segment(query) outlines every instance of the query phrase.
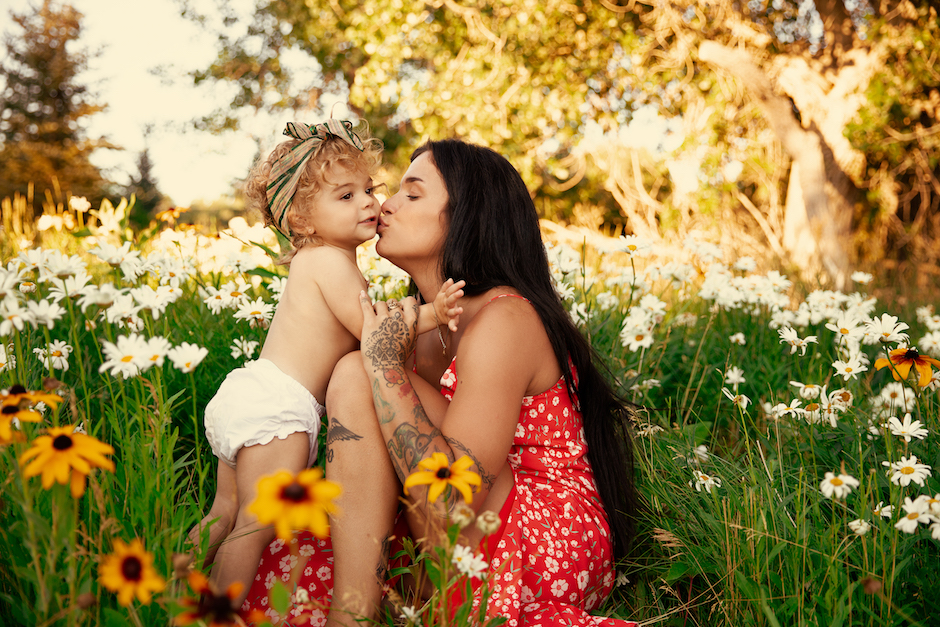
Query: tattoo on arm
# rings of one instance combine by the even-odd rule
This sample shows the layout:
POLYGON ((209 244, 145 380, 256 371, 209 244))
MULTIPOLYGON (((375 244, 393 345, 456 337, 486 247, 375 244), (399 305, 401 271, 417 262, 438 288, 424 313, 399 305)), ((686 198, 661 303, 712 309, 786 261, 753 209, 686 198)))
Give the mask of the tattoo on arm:
POLYGON ((378 329, 367 338, 363 344, 363 350, 365 355, 370 361, 373 368, 384 372, 401 366, 407 358, 414 343, 414 337, 410 337, 403 317, 399 311, 396 314, 382 320, 378 329))
POLYGON ((426 453, 433 440, 442 434, 436 427, 426 434, 421 432, 412 424, 403 424, 396 428, 387 444, 387 449, 392 456, 395 468, 401 482, 404 483, 408 476, 417 466, 420 461, 426 457, 426 453))
POLYGON ((380 554, 375 573, 378 581, 383 584, 386 582, 391 541, 391 536, 386 536, 382 543, 380 554))
POLYGON ((326 439, 327 449, 327 462, 333 462, 333 451, 332 444, 336 441, 354 441, 361 440, 363 437, 355 433, 341 424, 336 418, 330 418, 326 439))
POLYGON ((482 482, 487 489, 491 489, 497 477, 489 473, 485 470, 481 463, 469 448, 459 441, 454 438, 444 435, 444 440, 451 446, 455 453, 455 458, 460 457, 457 453, 465 454, 472 460, 479 470, 482 482))

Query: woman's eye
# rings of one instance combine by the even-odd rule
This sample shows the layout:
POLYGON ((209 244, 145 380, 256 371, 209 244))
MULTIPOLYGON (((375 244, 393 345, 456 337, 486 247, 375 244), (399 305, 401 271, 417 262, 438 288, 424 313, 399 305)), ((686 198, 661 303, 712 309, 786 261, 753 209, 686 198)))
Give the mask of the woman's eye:
POLYGON ((414 200, 418 198, 418 196, 411 195, 407 195, 406 197, 411 200, 414 200))

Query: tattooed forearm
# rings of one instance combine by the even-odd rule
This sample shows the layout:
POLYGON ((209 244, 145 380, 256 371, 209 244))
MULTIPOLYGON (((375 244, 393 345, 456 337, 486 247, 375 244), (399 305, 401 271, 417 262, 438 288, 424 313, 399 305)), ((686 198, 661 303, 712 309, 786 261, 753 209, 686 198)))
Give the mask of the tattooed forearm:
POLYGON ((467 455, 474 463, 479 471, 483 485, 487 490, 491 489, 496 479, 496 476, 487 472, 471 450, 460 441, 445 435, 444 440, 451 446, 455 453, 455 458, 459 457, 463 454, 467 455))
POLYGON ((382 320, 378 329, 367 338, 363 338, 363 353, 369 360, 373 369, 384 372, 401 366, 405 361, 412 350, 415 339, 414 335, 409 336, 408 329, 401 312, 394 313, 396 314, 382 320))
POLYGON ((377 417, 380 424, 385 424, 391 421, 395 415, 393 406, 385 400, 382 394, 383 390, 379 379, 372 380, 372 395, 377 417))
POLYGON ((363 437, 355 433, 341 424, 337 419, 331 417, 326 437, 327 452, 326 450, 327 462, 333 462, 333 451, 332 444, 336 441, 354 441, 361 440, 363 437))
POLYGON ((386 445, 400 479, 403 483, 415 469, 420 461, 426 457, 426 452, 433 440, 442 434, 436 428, 426 433, 421 432, 412 424, 403 424, 396 428, 386 445))

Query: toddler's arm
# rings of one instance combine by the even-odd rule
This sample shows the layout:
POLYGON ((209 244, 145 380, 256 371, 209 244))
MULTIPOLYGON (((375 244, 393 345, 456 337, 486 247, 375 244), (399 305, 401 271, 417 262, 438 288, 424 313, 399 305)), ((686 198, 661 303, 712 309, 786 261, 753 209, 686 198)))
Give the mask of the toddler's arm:
POLYGON ((460 314, 464 310, 457 306, 457 301, 464 293, 462 289, 466 282, 462 280, 455 283, 452 279, 448 279, 441 287, 433 302, 421 305, 418 311, 417 330, 419 334, 430 332, 440 324, 446 324, 451 331, 456 332, 460 314))

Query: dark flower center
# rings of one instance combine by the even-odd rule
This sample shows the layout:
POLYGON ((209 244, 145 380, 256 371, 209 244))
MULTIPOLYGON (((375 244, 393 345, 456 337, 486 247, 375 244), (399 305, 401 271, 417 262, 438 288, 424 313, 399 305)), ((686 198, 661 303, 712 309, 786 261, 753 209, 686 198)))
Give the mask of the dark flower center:
POLYGON ((67 435, 62 434, 57 436, 52 443, 53 448, 59 451, 63 451, 67 450, 73 446, 73 441, 71 437, 67 435))
POLYGON ((307 490, 301 485, 295 481, 294 481, 282 490, 282 498, 291 501, 295 503, 299 503, 307 499, 307 490))
POLYGON ((18 383, 11 386, 9 390, 9 395, 16 395, 23 394, 27 392, 26 388, 21 384, 18 383))
POLYGON ((17 414, 20 410, 19 405, 7 405, 2 408, 2 414, 17 414))
POLYGON ((917 349, 913 348, 909 348, 904 355, 904 360, 917 360, 919 357, 919 353, 917 349))
POLYGON ((439 479, 447 479, 451 477, 451 470, 447 467, 441 467, 436 473, 436 477, 439 479))
POLYGON ((225 595, 217 595, 209 591, 200 598, 198 610, 200 618, 207 619, 215 624, 232 624, 236 613, 229 598, 225 595))
POLYGON ((129 581, 139 581, 141 578, 143 566, 139 558, 132 556, 125 558, 122 562, 121 571, 124 578, 129 581))

